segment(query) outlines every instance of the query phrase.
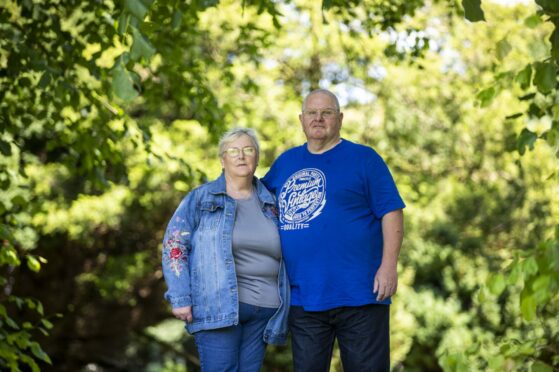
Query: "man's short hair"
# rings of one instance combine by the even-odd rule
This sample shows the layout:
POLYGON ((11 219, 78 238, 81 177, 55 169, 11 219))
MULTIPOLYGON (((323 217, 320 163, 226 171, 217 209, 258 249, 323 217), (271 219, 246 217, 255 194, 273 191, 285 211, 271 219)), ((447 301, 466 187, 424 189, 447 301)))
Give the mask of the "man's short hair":
POLYGON ((304 112, 306 103, 309 97, 315 94, 319 93, 324 94, 329 96, 333 99, 335 103, 335 107, 338 112, 340 111, 340 107, 338 99, 336 95, 330 91, 326 89, 315 89, 308 94, 303 101, 302 108, 302 112, 303 110, 304 112))

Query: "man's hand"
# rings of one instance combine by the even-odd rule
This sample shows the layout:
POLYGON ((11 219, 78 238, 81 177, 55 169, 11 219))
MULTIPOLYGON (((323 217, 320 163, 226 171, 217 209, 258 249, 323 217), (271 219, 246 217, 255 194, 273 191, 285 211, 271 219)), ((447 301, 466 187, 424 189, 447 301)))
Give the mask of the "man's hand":
POLYGON ((382 301, 385 299, 390 297, 396 293, 398 281, 397 272, 396 267, 387 265, 381 264, 377 272, 375 277, 374 282, 373 292, 377 294, 377 301, 382 301))
POLYGON ((395 294, 398 280, 397 275, 397 265, 399 253, 401 247, 403 236, 403 211, 400 209, 385 214, 382 219, 383 247, 383 255, 381 264, 375 276, 373 287, 373 292, 377 294, 377 301, 381 301, 395 294))
POLYGON ((192 321, 192 306, 187 306, 185 307, 181 307, 172 309, 172 312, 174 316, 178 319, 183 320, 189 323, 193 322, 192 321))

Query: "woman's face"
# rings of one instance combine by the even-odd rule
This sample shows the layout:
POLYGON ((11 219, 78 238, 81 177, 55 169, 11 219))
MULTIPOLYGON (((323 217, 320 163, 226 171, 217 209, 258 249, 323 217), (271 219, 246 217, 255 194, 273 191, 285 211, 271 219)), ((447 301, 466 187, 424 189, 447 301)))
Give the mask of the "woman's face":
POLYGON ((226 175, 234 177, 242 177, 253 176, 258 162, 258 155, 254 144, 249 136, 243 134, 239 137, 226 145, 223 153, 221 157, 221 163, 226 175))

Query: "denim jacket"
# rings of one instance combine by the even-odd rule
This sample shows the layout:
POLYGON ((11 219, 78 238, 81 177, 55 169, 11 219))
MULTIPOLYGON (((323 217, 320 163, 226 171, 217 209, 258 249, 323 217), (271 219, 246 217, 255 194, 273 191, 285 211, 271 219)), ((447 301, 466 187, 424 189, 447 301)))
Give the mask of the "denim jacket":
MULTIPOLYGON (((238 292, 234 260, 232 250, 232 237, 236 208, 236 201, 227 195, 224 173, 220 177, 193 190, 184 198, 168 224, 163 243, 162 262, 163 272, 168 288, 165 297, 173 308, 192 306, 193 322, 185 324, 189 333, 235 325, 239 323, 238 292)), ((290 300, 290 294, 285 265, 282 258, 280 263, 278 292, 280 296, 280 306, 268 323, 263 335, 264 341, 271 344, 285 344, 287 333, 287 317, 290 300)), ((278 224, 277 210, 272 195, 255 176, 254 181, 258 198, 264 215, 278 224)))

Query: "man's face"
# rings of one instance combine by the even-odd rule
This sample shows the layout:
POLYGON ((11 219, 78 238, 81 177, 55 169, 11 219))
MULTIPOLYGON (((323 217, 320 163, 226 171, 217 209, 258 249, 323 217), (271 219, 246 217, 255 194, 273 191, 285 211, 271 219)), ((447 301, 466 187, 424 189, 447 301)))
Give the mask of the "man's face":
POLYGON ((315 93, 307 98, 303 113, 299 115, 303 130, 308 140, 317 140, 326 142, 333 141, 340 137, 340 131, 343 118, 343 114, 337 111, 334 99, 328 95, 321 93, 315 93))

